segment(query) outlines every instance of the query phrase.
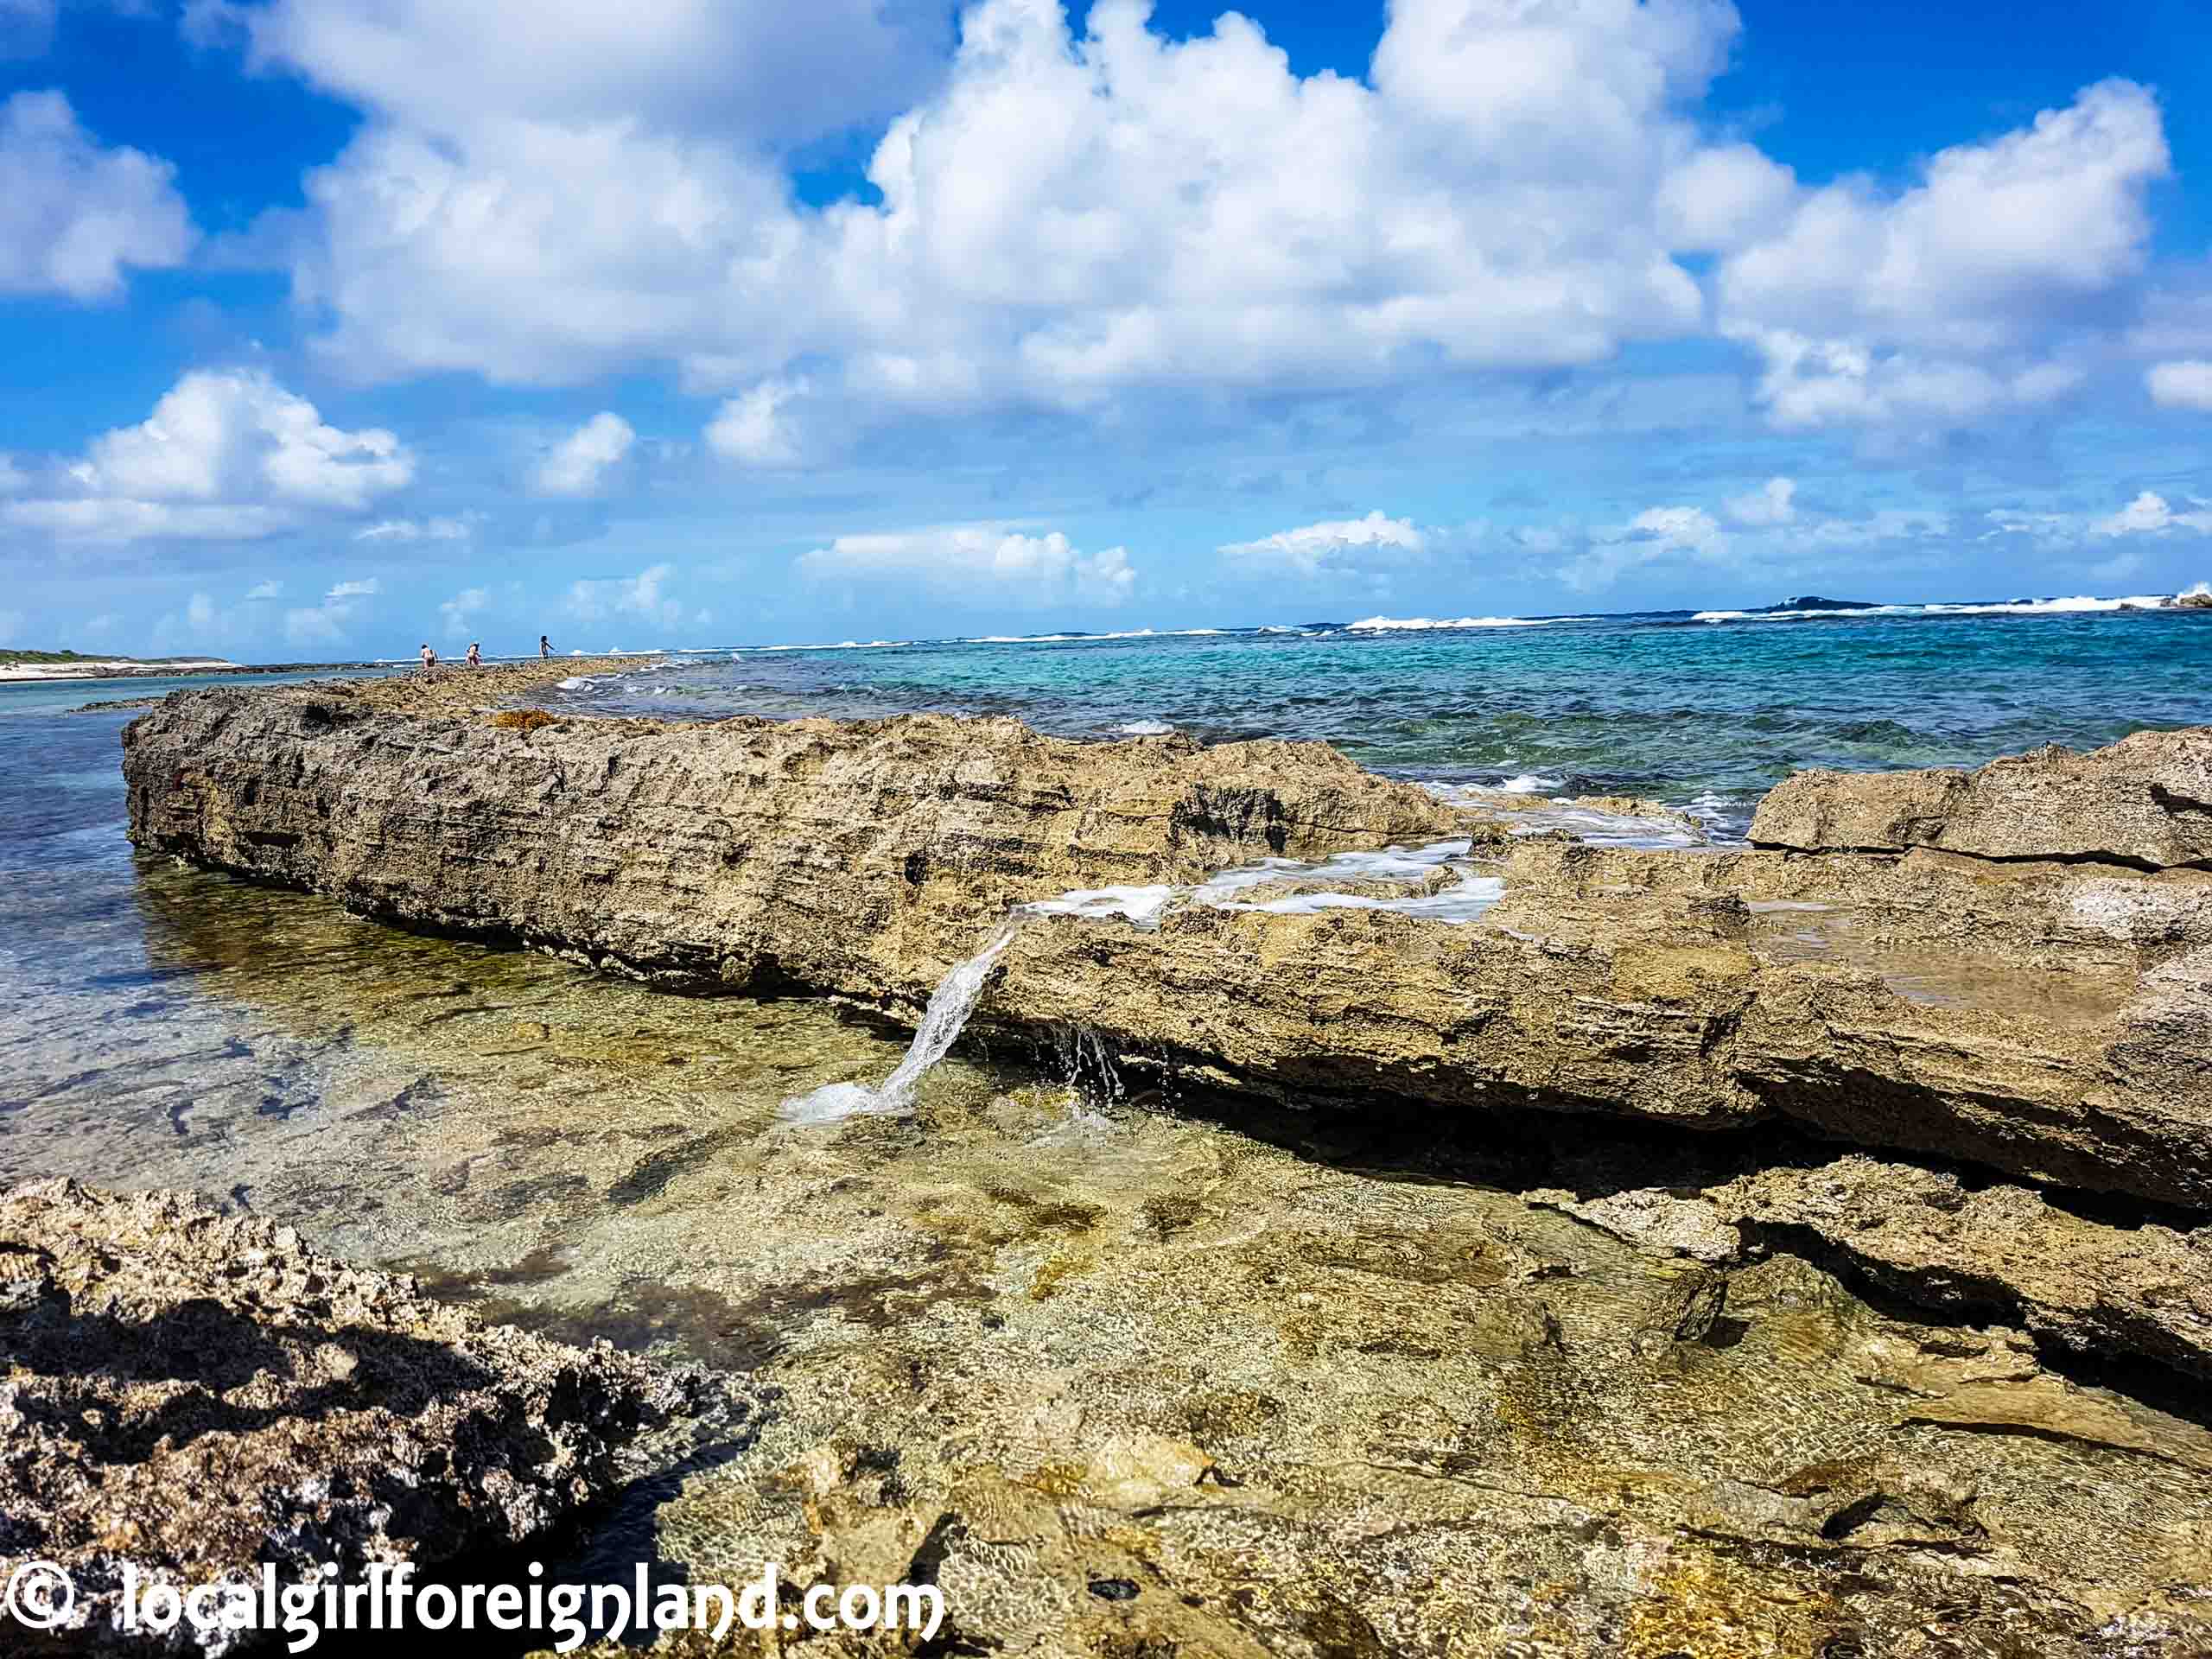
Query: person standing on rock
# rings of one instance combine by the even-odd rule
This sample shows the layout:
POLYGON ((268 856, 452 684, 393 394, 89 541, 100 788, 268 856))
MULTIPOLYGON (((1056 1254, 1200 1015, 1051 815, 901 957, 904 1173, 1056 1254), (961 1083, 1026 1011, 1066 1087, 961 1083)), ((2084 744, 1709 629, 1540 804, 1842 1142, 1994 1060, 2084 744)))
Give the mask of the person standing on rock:
POLYGON ((466 658, 467 664, 473 669, 477 669, 481 667, 480 642, 472 642, 467 648, 466 658))
POLYGON ((420 649, 423 676, 427 679, 433 676, 436 662, 436 652, 429 644, 424 643, 420 649))
POLYGON ((541 634, 539 645, 541 658, 549 658, 552 654, 552 649, 550 645, 550 640, 546 635, 541 634))

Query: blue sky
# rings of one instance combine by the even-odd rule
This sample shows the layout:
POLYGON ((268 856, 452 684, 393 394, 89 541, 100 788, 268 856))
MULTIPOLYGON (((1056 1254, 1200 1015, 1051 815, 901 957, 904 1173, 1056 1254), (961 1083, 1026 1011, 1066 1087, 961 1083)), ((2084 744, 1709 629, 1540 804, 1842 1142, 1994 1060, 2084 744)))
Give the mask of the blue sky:
POLYGON ((1406 0, 1388 6, 1260 0, 1243 16, 1196 3, 713 0, 0 0, 0 644, 281 660, 453 649, 794 642, 1045 630, 1742 606, 1812 591, 1886 600, 2175 592, 2212 576, 2211 20, 2183 1, 1819 7, 1773 0, 1406 0))

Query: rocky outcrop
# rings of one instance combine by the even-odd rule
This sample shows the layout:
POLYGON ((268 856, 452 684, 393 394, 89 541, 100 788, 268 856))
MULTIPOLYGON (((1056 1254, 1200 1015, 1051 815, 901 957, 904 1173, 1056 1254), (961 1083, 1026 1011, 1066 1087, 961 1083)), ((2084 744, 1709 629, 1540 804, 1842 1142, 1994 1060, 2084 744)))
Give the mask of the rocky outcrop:
POLYGON ((1880 773, 1802 772, 1777 786, 1760 804, 1750 832, 1754 843, 1804 851, 1938 849, 1992 859, 2078 860, 2156 868, 2212 866, 2212 727, 2182 731, 2142 733, 2087 754, 2055 746, 1993 762, 1977 770, 1939 769, 1880 773))
POLYGON ((867 722, 734 721, 676 725, 597 720, 504 726, 480 717, 391 715, 365 707, 343 686, 292 692, 179 695, 126 729, 124 766, 136 842, 217 868, 330 893, 365 912, 410 924, 513 936, 674 988, 831 990, 892 1003, 918 1001, 1011 904, 1077 889, 1201 878, 1231 863, 1449 836, 1459 817, 1421 790, 1372 777, 1325 747, 1269 741, 1202 748, 1179 738, 1093 746, 1047 739, 1014 722, 925 716, 867 722))
POLYGON ((2184 1230, 2152 1221, 2129 1229, 2104 1224, 2017 1185, 1968 1186, 1955 1174, 1853 1155, 1814 1169, 1783 1166, 1746 1174, 1709 1194, 1716 1215, 1734 1223, 1748 1238, 1840 1261, 1893 1294, 1961 1318, 2018 1324, 2037 1337, 2079 1355, 2143 1355, 2202 1377, 2212 1378, 2212 1226, 2184 1230))
MULTIPOLYGON (((1325 747, 1268 741, 1202 748, 1177 739, 1086 745, 1047 739, 1009 721, 510 722, 370 709, 334 688, 177 695, 124 734, 133 836, 144 848, 337 895, 357 910, 410 925, 512 938, 673 987, 824 992, 906 1020, 1010 908, 1080 890, 1086 915, 1041 917, 1012 944, 979 1018, 1006 1033, 1088 1031, 1130 1071, 1172 1084, 1361 1103, 1390 1096, 1465 1119, 1507 1108, 1613 1114, 1708 1129, 1784 1118, 1859 1146, 1940 1154, 2043 1180, 2212 1208, 2212 870, 2145 868, 2151 828, 2189 820, 2164 807, 2212 756, 2212 731, 2139 737, 2090 757, 2044 757, 1897 787, 1948 804, 1973 851, 1701 850, 1667 823, 1524 803, 1463 805, 1367 774, 1325 747), (2043 861, 2008 850, 2034 799, 2068 827, 2043 861), (1336 866, 1297 863, 1344 849, 1429 843, 1444 854, 1336 866)), ((1859 845, 1839 811, 1793 813, 1788 798, 1821 799, 1819 779, 1787 786, 1760 823, 1815 821, 1799 840, 1859 845)))
POLYGON ((2056 1193, 1859 1154, 1824 1159, 1810 1147, 1665 1149, 1595 1142, 1560 1151, 1543 1172, 1550 1184, 1522 1191, 1523 1202, 1559 1211, 1650 1253, 1730 1268, 1780 1250, 1825 1263, 1885 1294, 1965 1323, 1996 1322, 2029 1332, 2048 1351, 2096 1361, 2140 1357, 2197 1377, 2212 1378, 2212 1225, 2185 1217, 2099 1216, 2056 1193))
MULTIPOLYGON (((41 1637, 10 1629, 10 1641, 67 1655, 178 1650, 156 1635, 114 1628, 124 1573, 184 1589, 227 1577, 254 1583, 272 1565, 283 1586, 300 1583, 331 1563, 358 1583, 368 1562, 433 1564, 541 1537, 637 1471, 625 1460, 635 1442, 706 1403, 702 1379, 651 1367, 601 1344, 586 1351, 476 1320, 419 1294, 411 1280, 340 1264, 303 1245, 292 1228, 222 1214, 192 1196, 160 1191, 118 1197, 54 1179, 0 1197, 0 1573, 35 1558, 66 1568, 76 1586, 74 1616, 41 1637)), ((715 1382, 715 1409, 745 1414, 715 1382)))

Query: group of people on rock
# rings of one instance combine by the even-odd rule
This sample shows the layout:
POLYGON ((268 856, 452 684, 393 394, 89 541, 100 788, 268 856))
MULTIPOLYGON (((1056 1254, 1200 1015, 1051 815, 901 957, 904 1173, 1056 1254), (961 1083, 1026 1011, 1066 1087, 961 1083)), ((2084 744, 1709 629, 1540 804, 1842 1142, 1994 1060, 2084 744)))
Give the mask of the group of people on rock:
MULTIPOLYGON (((419 648, 423 671, 426 679, 435 673, 438 664, 438 656, 434 647, 426 642, 419 648)), ((471 642, 467 650, 465 659, 467 665, 473 669, 480 668, 482 664, 480 642, 471 642)), ((541 659, 549 658, 554 654, 548 636, 541 634, 538 645, 541 659)))

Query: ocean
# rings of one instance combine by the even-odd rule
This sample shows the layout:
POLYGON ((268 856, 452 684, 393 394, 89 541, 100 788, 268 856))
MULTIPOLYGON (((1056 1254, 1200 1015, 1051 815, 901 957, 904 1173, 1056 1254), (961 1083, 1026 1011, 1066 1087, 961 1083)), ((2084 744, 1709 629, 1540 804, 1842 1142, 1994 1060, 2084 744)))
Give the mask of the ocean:
POLYGON ((2049 742, 2093 747, 2139 730, 2212 721, 2212 611, 2122 608, 2126 601, 2042 600, 1834 613, 1678 613, 1559 619, 1372 619, 1149 633, 1041 633, 1023 637, 686 652, 654 673, 582 681, 563 688, 548 704, 589 712, 707 718, 732 714, 864 717, 918 710, 1013 716, 1055 734, 1092 739, 1177 730, 1206 742, 1271 736, 1324 741, 1389 776, 1556 794, 1634 794, 1693 809, 1722 830, 1741 830, 1759 796, 1795 769, 1969 766, 2049 742))

